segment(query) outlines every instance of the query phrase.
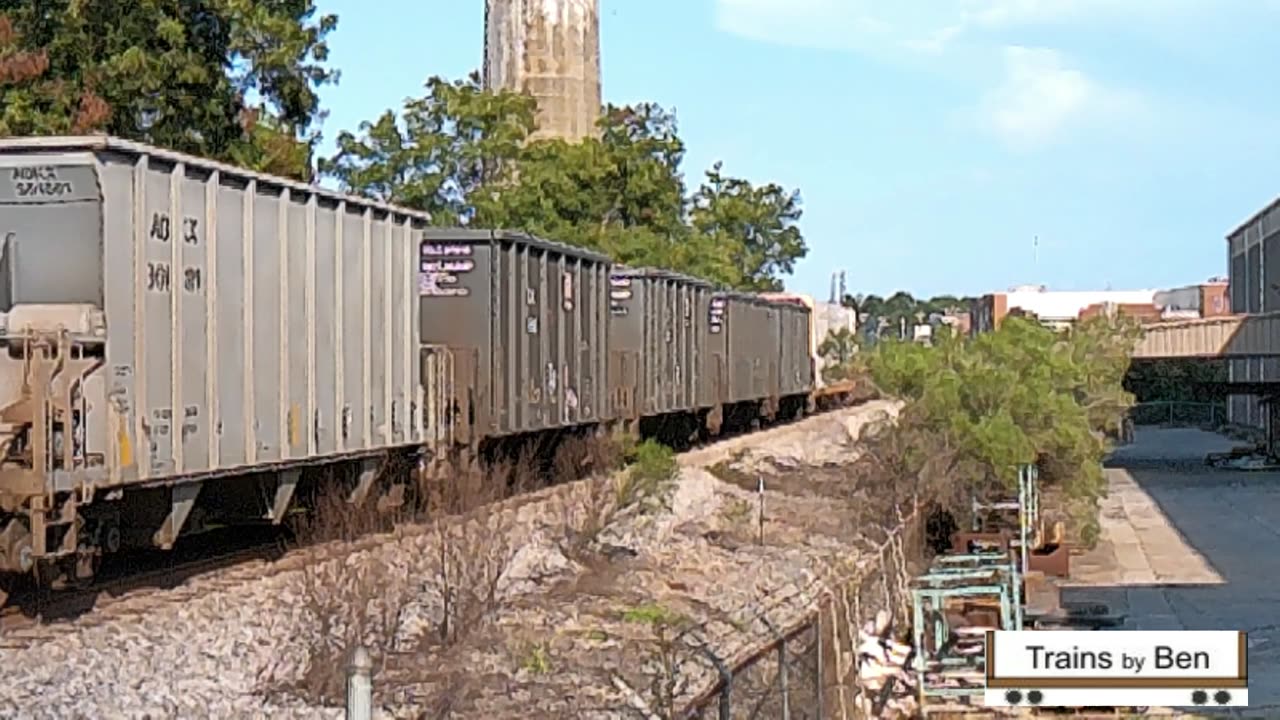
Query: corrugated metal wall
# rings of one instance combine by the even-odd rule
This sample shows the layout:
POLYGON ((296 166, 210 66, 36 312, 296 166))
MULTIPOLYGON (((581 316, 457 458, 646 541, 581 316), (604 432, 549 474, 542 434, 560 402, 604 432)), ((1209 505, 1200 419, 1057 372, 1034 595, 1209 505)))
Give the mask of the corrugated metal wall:
MULTIPOLYGON (((1280 203, 1274 203, 1229 235, 1228 239, 1229 273, 1229 289, 1232 312, 1261 313, 1280 310, 1280 203)), ((1249 358, 1229 361, 1229 379, 1233 381, 1280 381, 1280 361, 1274 358, 1249 358)), ((1232 395, 1228 402, 1228 418, 1230 422, 1262 428, 1267 426, 1268 414, 1254 395, 1232 395)))
POLYGON ((486 87, 528 93, 538 100, 539 137, 554 137, 577 140, 594 133, 601 106, 601 96, 598 0, 486 0, 484 79, 486 87))

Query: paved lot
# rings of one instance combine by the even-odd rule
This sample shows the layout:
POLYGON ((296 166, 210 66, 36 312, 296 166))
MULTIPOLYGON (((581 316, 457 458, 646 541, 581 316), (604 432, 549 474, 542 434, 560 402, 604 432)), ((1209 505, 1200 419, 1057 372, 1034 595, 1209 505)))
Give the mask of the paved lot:
POLYGON ((1099 599, 1128 614, 1130 629, 1164 629, 1243 630, 1249 632, 1250 709, 1264 705, 1273 708, 1275 717, 1280 717, 1280 472, 1215 471, 1202 465, 1205 453, 1229 449, 1234 442, 1213 434, 1187 429, 1138 429, 1135 444, 1117 449, 1107 466, 1110 496, 1103 504, 1103 536, 1097 549, 1073 562, 1073 584, 1081 586, 1064 590, 1064 599, 1099 599))

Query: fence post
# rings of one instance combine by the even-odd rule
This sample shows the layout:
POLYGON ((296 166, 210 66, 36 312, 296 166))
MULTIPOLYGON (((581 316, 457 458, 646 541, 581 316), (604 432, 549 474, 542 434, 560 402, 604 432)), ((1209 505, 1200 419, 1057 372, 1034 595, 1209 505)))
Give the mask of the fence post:
POLYGON ((366 648, 361 644, 354 651, 348 669, 346 708, 346 720, 372 720, 372 661, 366 648))
POLYGON ((816 669, 815 696, 816 718, 820 720, 825 716, 824 709, 824 678, 822 620, 820 612, 817 617, 814 648, 816 657, 815 662, 816 669))
POLYGON ((733 674, 716 653, 704 642, 699 648, 708 658, 716 669, 721 679, 721 686, 719 702, 719 720, 731 720, 731 706, 733 674))
POLYGON ((788 674, 786 648, 786 641, 784 637, 780 643, 778 648, 780 669, 779 675, 779 679, 782 696, 782 720, 790 720, 789 694, 788 681, 788 674))
POLYGON ((758 526, 758 544, 764 546, 765 508, 765 486, 764 475, 758 477, 758 493, 759 503, 758 526))
POLYGON ((786 637, 763 615, 761 619, 764 625, 771 631, 778 641, 778 658, 779 666, 778 679, 782 705, 782 720, 790 720, 788 670, 787 666, 786 637))

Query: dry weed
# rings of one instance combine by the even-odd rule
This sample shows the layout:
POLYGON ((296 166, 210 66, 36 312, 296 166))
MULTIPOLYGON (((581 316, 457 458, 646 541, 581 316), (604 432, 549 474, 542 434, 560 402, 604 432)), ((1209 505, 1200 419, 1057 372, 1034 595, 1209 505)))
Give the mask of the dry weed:
POLYGON ((435 606, 436 642, 445 647, 453 646, 489 621, 501 605, 500 585, 518 550, 511 538, 511 525, 503 513, 456 523, 438 523, 429 535, 428 546, 432 548, 430 564, 425 574, 423 590, 435 606))
MULTIPOLYGON (((307 542, 351 540, 376 532, 390 531, 400 522, 431 522, 424 535, 403 543, 393 551, 377 550, 307 567, 300 575, 300 599, 308 630, 302 641, 302 654, 264 672, 263 683, 266 694, 288 694, 330 706, 342 700, 348 658, 356 645, 365 645, 373 659, 375 687, 380 696, 408 697, 430 717, 447 717, 465 700, 470 685, 464 676, 440 670, 462 662, 461 651, 479 641, 506 603, 512 567, 519 549, 513 511, 485 512, 494 503, 560 482, 588 477, 581 485, 566 489, 562 506, 566 536, 565 556, 582 557, 619 511, 661 498, 670 484, 673 466, 659 453, 650 451, 625 483, 588 478, 593 471, 615 467, 623 458, 622 446, 612 438, 569 438, 562 442, 548 464, 541 448, 526 444, 514 457, 484 467, 446 473, 415 473, 401 464, 387 468, 377 487, 387 487, 389 477, 417 477, 404 503, 393 507, 370 501, 354 507, 344 484, 337 481, 316 496, 312 513, 299 523, 298 538, 307 542)), ((546 647, 532 645, 525 654, 527 668, 540 673, 552 671, 546 647)))
POLYGON ((577 485, 566 489, 552 501, 560 519, 559 528, 563 536, 558 543, 560 551, 568 558, 581 562, 588 560, 593 553, 600 534, 613 522, 617 509, 613 482, 606 478, 590 478, 577 485))
POLYGON ((504 484, 507 470, 506 465, 486 470, 478 467, 467 468, 444 476, 420 475, 419 488, 422 514, 429 518, 464 515, 505 498, 506 494, 504 484))
POLYGON ((336 541, 350 541, 369 534, 388 531, 400 519, 401 513, 395 511, 387 512, 372 501, 357 506, 349 502, 347 493, 335 485, 327 485, 314 496, 309 512, 297 516, 291 523, 295 541, 301 545, 310 545, 336 541))
POLYGON ((333 561, 309 566, 301 572, 301 596, 304 616, 310 621, 305 650, 298 668, 283 664, 269 669, 264 678, 270 691, 296 695, 328 705, 341 704, 346 680, 345 671, 351 653, 357 645, 365 645, 374 661, 375 676, 381 673, 391 656, 405 649, 400 641, 401 631, 414 593, 413 583, 404 571, 386 560, 367 555, 353 563, 333 561))
POLYGON ((633 709, 663 720, 675 720, 702 669, 697 648, 693 645, 688 631, 694 626, 690 618, 657 604, 645 604, 627 611, 623 616, 624 621, 638 625, 647 626, 647 637, 640 641, 641 669, 648 682, 642 686, 628 684, 616 675, 614 684, 628 696, 628 703, 633 709))
POLYGON ((379 692, 394 692, 398 687, 428 685, 440 687, 427 704, 449 706, 457 700, 460 692, 437 671, 452 649, 489 623, 503 605, 502 583, 517 553, 509 514, 498 513, 485 517, 446 518, 436 522, 425 539, 420 539, 411 547, 423 549, 426 568, 411 568, 404 552, 374 551, 307 567, 301 572, 301 600, 308 628, 301 659, 292 665, 283 663, 264 674, 263 681, 267 694, 287 693, 326 705, 341 703, 348 657, 357 645, 365 645, 373 659, 375 684, 385 674, 393 674, 395 682, 380 685, 379 692))

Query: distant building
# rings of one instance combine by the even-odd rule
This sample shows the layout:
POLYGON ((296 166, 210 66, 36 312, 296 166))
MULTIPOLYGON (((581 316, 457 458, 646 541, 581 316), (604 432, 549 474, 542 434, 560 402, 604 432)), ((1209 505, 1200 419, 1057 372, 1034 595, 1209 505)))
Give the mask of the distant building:
POLYGON ((946 325, 951 327, 957 334, 964 335, 970 334, 971 330, 971 313, 966 311, 948 311, 948 312, 931 316, 930 321, 932 325, 946 325))
POLYGON ((970 314, 971 332, 976 333, 998 329, 1004 318, 1012 314, 1032 316, 1049 327, 1064 328, 1073 325, 1085 310, 1095 305, 1136 306, 1154 307, 1155 290, 1109 291, 1051 291, 1043 286, 1019 286, 1005 292, 987 294, 975 301, 970 314))
POLYGON ((912 339, 917 342, 931 343, 939 328, 944 326, 949 327, 957 334, 964 336, 971 333, 970 313, 961 311, 932 312, 924 323, 917 323, 912 326, 911 335, 912 339))
POLYGON ((1224 278, 1212 278, 1206 282, 1160 291, 1155 295, 1155 304, 1162 308, 1162 319, 1175 319, 1213 317, 1231 314, 1228 280, 1224 278))
POLYGON ((1152 303, 1124 304, 1107 302, 1093 304, 1081 310, 1077 320, 1081 321, 1100 316, 1122 316, 1132 318, 1142 323, 1158 322, 1165 318, 1161 307, 1152 303))

